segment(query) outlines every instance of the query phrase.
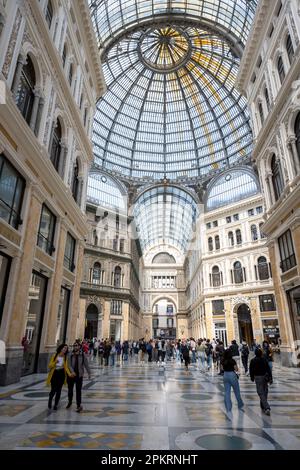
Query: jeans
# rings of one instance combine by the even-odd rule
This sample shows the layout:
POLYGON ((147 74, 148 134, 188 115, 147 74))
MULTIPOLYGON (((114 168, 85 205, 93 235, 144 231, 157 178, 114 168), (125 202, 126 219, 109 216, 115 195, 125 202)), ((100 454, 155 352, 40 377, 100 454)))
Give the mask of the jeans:
POLYGON ((83 381, 83 377, 76 377, 78 376, 74 377, 75 378, 69 377, 67 378, 68 388, 68 403, 72 403, 73 397, 73 393, 74 383, 76 387, 76 399, 77 407, 81 407, 81 393, 83 381))
POLYGON ((196 353, 194 349, 192 352, 192 363, 196 363, 196 353))
POLYGON ((232 408, 231 393, 231 387, 232 387, 236 398, 238 403, 238 407, 241 408, 244 406, 240 393, 239 383, 239 379, 237 377, 236 373, 232 371, 233 372, 224 371, 223 382, 224 380, 225 398, 224 396, 225 407, 227 412, 230 412, 232 408))
POLYGON ((210 355, 206 356, 206 357, 208 369, 210 369, 212 365, 212 355, 210 355))
POLYGON ((111 364, 111 366, 114 366, 115 362, 115 354, 110 354, 111 364))
POLYGON ((264 411, 271 408, 267 400, 268 394, 268 383, 265 377, 266 376, 256 376, 254 377, 256 385, 257 393, 260 399, 260 405, 261 407, 264 411))

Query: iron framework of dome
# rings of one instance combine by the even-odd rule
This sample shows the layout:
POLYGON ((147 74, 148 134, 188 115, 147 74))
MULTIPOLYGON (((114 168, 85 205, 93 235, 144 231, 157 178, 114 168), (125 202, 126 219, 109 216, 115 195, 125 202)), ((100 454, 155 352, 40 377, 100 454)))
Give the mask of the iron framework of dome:
POLYGON ((206 179, 215 173, 237 164, 249 161, 252 148, 252 134, 245 100, 234 88, 239 63, 238 50, 234 47, 233 37, 239 37, 241 43, 245 42, 256 5, 255 1, 212 1, 159 2, 137 1, 117 2, 113 0, 89 2, 100 45, 104 45, 103 66, 107 87, 107 93, 99 100, 95 117, 93 137, 95 161, 98 167, 132 180, 160 180, 164 178, 174 181, 187 178, 191 180, 206 179))

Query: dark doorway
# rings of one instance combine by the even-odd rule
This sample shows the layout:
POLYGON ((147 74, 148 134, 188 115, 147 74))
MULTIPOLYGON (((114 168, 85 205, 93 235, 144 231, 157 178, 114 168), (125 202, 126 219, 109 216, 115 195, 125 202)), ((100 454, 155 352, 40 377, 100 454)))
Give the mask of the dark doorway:
POLYGON ((97 337, 98 329, 98 309, 95 304, 91 304, 87 309, 86 314, 85 338, 90 339, 97 337))
POLYGON ((37 368, 40 346, 43 323, 46 296, 48 279, 33 270, 29 291, 28 300, 28 308, 26 314, 26 318, 24 334, 22 339, 23 353, 23 362, 22 375, 32 374, 36 372, 37 368))
POLYGON ((250 313, 250 308, 245 304, 243 304, 238 307, 237 313, 239 329, 240 341, 246 341, 249 346, 252 345, 253 341, 253 336, 252 321, 250 313))

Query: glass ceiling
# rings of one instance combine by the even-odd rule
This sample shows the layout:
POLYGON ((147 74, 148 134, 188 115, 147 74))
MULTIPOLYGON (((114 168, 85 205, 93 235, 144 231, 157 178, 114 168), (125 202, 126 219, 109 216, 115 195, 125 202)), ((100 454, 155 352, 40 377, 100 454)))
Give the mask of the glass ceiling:
POLYGON ((208 211, 216 209, 250 197, 260 192, 259 184, 257 178, 251 170, 237 169, 239 170, 232 170, 223 174, 213 181, 208 191, 207 195, 206 208, 208 211))
MULTIPOLYGON (((173 22, 145 25, 124 34, 105 51, 103 68, 108 92, 98 101, 94 124, 93 137, 95 160, 98 166, 108 171, 116 172, 129 180, 146 178, 158 181, 166 177, 172 181, 187 177, 193 180, 205 179, 215 172, 249 160, 252 148, 252 135, 246 101, 234 88, 239 62, 236 53, 225 37, 206 28, 181 20, 172 15, 173 22)), ((171 2, 140 2, 126 1, 118 2, 106 0, 102 2, 91 2, 92 16, 100 29, 104 40, 109 30, 111 35, 132 20, 135 11, 137 23, 140 14, 147 17, 165 8, 167 3, 189 14, 202 12, 204 17, 217 22, 242 37, 248 33, 256 2, 241 1, 171 2)))
POLYGON ((160 186, 146 191, 140 196, 135 205, 133 213, 137 231, 143 252, 156 244, 170 244, 185 252, 192 235, 193 226, 198 215, 198 209, 195 201, 190 194, 176 187, 168 186, 160 186))
POLYGON ((129 30, 160 19, 171 18, 182 18, 196 21, 198 24, 200 19, 201 24, 217 26, 220 31, 229 32, 232 37, 233 41, 245 43, 249 32, 257 4, 257 0, 186 0, 182 1, 174 0, 89 0, 90 9, 93 22, 97 35, 99 46, 106 47, 107 43, 113 39, 115 40, 125 30, 129 30))

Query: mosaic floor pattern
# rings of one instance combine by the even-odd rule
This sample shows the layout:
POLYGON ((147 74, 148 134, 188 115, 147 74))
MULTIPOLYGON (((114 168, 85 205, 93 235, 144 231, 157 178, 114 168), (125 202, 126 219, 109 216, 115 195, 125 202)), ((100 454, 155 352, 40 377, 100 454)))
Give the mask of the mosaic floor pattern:
POLYGON ((164 370, 155 364, 143 364, 130 363, 116 367, 101 367, 91 360, 92 376, 90 380, 84 380, 83 391, 83 413, 75 413, 75 404, 67 411, 67 392, 63 390, 58 411, 47 410, 48 390, 45 385, 45 375, 37 374, 22 379, 20 383, 0 388, 0 449, 84 449, 117 450, 151 449, 164 450, 221 450, 225 449, 248 450, 300 449, 300 370, 283 368, 276 364, 274 368, 274 380, 269 392, 269 400, 271 407, 271 416, 267 416, 261 412, 255 386, 245 374, 240 377, 240 387, 245 406, 244 411, 238 411, 234 396, 232 417, 226 414, 224 407, 223 380, 216 372, 202 373, 193 364, 188 372, 178 363, 168 363, 164 370))

